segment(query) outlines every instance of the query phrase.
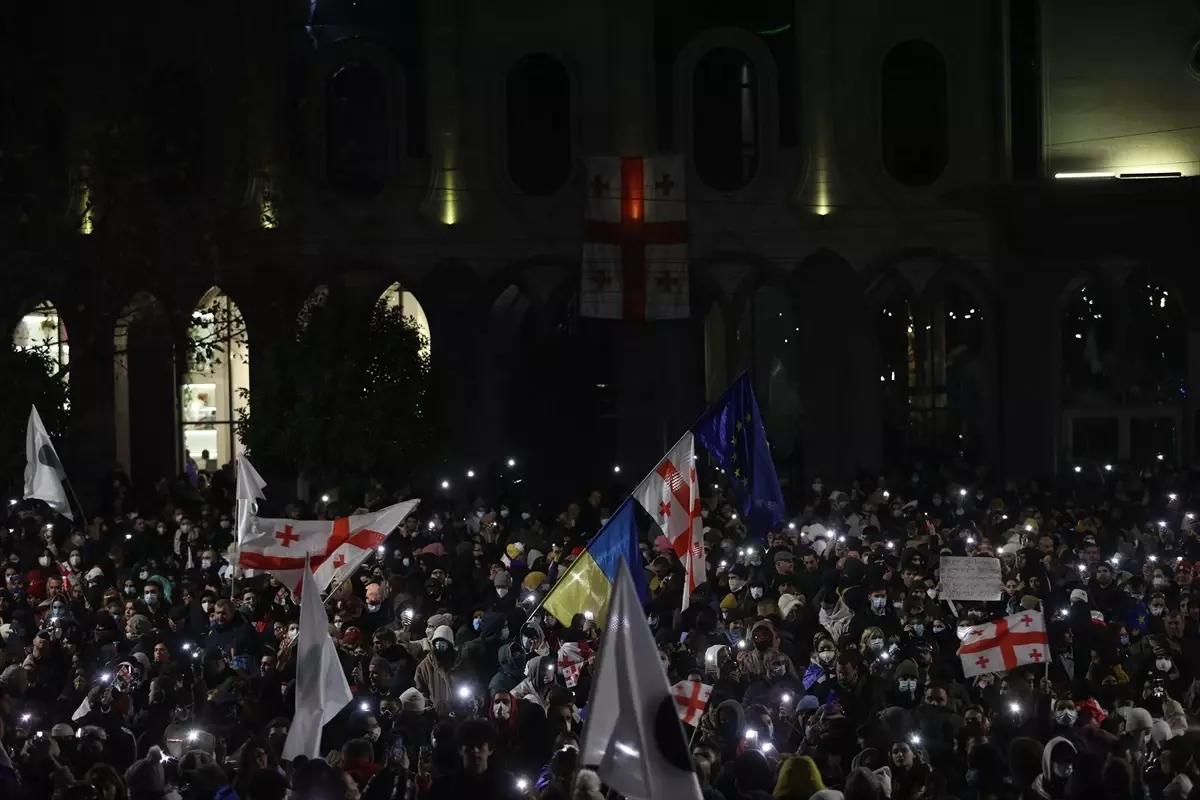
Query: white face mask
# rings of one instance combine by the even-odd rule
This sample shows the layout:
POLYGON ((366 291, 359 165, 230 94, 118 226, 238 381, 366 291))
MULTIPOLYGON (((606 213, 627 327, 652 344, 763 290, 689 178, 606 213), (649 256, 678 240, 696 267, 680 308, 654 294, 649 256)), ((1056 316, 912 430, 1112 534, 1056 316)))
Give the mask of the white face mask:
POLYGON ((1060 724, 1066 726, 1072 726, 1075 724, 1077 717, 1077 711, 1073 709, 1064 709, 1055 712, 1055 720, 1060 724))
POLYGON ((501 519, 502 518, 508 518, 508 517, 510 513, 508 509, 504 508, 502 508, 500 512, 501 519))
POLYGON ((381 727, 376 726, 366 730, 365 738, 372 742, 376 742, 379 738, 381 734, 381 727))
POLYGON ((1173 667, 1173 663, 1172 659, 1166 658, 1159 658, 1155 660, 1155 667, 1158 671, 1169 674, 1173 667))
POLYGON ((1167 586, 1168 582, 1166 578, 1161 576, 1155 576, 1152 580, 1152 584, 1154 588, 1163 588, 1167 586))
POLYGON ((71 566, 76 567, 80 565, 81 561, 81 556, 71 556, 69 560, 71 566))
POLYGON ((203 601, 201 604, 202 611, 206 613, 210 612, 211 608, 211 603, 207 601, 203 601))
POLYGON ((509 703, 495 703, 493 706, 493 714, 495 718, 503 720, 509 719, 511 711, 509 703))
POLYGON ((51 559, 47 556, 40 556, 38 560, 39 565, 44 567, 49 565, 51 559))
POLYGON ((869 648, 875 651, 879 651, 882 650, 884 644, 884 640, 879 638, 875 638, 868 641, 869 648))
POLYGON ((762 598, 764 590, 758 587, 750 588, 750 594, 753 599, 758 600, 762 598))
POLYGON ((817 655, 818 661, 823 665, 827 666, 833 663, 837 656, 836 651, 830 650, 820 650, 817 655))
POLYGON ((201 569, 207 569, 211 568, 212 564, 212 559, 201 559, 201 569))
POLYGON ((528 520, 531 518, 531 514, 528 512, 522 512, 521 515, 522 520, 528 520))
POLYGON ((509 593, 510 589, 506 587, 497 587, 496 590, 497 596, 501 598, 505 597, 509 593))
POLYGON ((477 518, 481 518, 484 516, 485 512, 481 509, 475 512, 477 518))

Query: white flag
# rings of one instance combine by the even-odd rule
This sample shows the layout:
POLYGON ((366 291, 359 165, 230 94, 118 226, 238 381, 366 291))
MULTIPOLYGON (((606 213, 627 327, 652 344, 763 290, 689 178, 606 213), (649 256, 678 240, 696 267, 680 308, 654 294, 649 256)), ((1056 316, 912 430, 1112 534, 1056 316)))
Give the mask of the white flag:
POLYGON ((582 766, 596 766, 599 778, 615 792, 633 800, 655 800, 668 797, 677 800, 700 800, 701 792, 670 687, 657 653, 657 649, 626 562, 622 559, 613 589, 605 632, 594 677, 582 742, 582 766))
POLYGON ((73 516, 63 483, 65 474, 49 436, 34 405, 31 410, 28 422, 26 448, 27 462, 25 477, 24 498, 29 499, 39 499, 44 501, 56 512, 72 520, 73 516))
POLYGON ((237 539, 239 546, 253 527, 252 519, 257 513, 257 500, 265 498, 262 490, 267 486, 265 482, 246 457, 242 455, 237 458, 236 463, 237 539))
POLYGON ((301 755, 311 758, 320 758, 321 731, 353 698, 337 654, 337 649, 328 632, 328 620, 319 588, 313 578, 312 570, 307 565, 303 572, 303 593, 294 662, 297 666, 295 710, 291 726, 281 756, 285 760, 292 760, 301 755))
POLYGON ((687 579, 682 598, 682 608, 687 610, 691 594, 705 581, 705 562, 702 550, 703 527, 699 487, 695 466, 694 436, 689 430, 668 452, 656 467, 633 492, 634 498, 657 524, 665 537, 669 540, 684 566, 687 579))

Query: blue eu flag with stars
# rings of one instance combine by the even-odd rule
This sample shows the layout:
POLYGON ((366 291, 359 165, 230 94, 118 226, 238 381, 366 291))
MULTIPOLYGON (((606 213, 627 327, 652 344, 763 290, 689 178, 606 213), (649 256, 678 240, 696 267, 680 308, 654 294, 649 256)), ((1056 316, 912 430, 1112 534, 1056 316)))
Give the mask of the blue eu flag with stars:
POLYGON ((761 419, 759 409, 748 374, 744 373, 706 413, 694 427, 693 432, 700 443, 713 456, 729 478, 742 501, 742 510, 751 531, 761 533, 777 524, 785 514, 782 493, 761 419))

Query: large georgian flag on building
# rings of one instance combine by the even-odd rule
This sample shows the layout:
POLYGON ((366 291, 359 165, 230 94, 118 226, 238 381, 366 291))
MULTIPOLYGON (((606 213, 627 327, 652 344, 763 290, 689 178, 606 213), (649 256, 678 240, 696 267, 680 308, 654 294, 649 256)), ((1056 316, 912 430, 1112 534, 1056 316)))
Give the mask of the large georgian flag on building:
POLYGON ((695 464, 694 435, 689 431, 668 452, 656 467, 633 492, 633 497, 657 524, 666 538, 671 542, 675 552, 684 566, 687 582, 683 596, 682 609, 688 608, 690 596, 705 579, 705 562, 702 550, 703 534, 700 495, 695 464))
POLYGON ((1032 664, 1036 665, 1045 664, 1049 656, 1048 640, 1042 611, 1023 611, 1014 615, 968 629, 958 650, 965 677, 973 677, 981 674, 1009 671, 1019 666, 1032 664))
POLYGON ((688 318, 690 307, 688 276, 688 239, 682 156, 657 156, 650 158, 599 157, 587 159, 588 178, 586 195, 580 302, 580 314, 586 317, 635 320, 688 318))
POLYGON ((242 568, 267 571, 275 575, 285 586, 299 591, 307 556, 310 562, 316 585, 323 591, 334 581, 344 580, 381 546, 388 536, 418 505, 419 500, 409 500, 372 513, 336 519, 332 521, 305 521, 257 518, 253 519, 253 527, 241 546, 239 564, 242 568))

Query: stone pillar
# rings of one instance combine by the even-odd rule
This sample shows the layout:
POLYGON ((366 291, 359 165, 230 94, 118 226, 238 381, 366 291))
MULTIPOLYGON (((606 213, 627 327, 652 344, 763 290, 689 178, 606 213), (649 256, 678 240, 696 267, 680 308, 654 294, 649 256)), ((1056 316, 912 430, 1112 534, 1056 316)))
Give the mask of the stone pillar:
POLYGON ((1061 435, 1060 412, 1061 399, 1060 348, 1054 338, 1062 284, 1057 275, 1038 269, 1038 264, 1009 264, 1001 278, 996 326, 998 343, 1002 473, 1018 479, 1053 475, 1062 452, 1058 442, 1061 435))
POLYGON ((430 191, 420 209, 427 218, 445 225, 459 224, 469 216, 469 195, 464 175, 465 158, 462 131, 462 98, 460 64, 462 56, 459 39, 462 28, 457 0, 425 0, 423 10, 424 26, 425 64, 428 92, 427 110, 428 142, 431 171, 430 191))

